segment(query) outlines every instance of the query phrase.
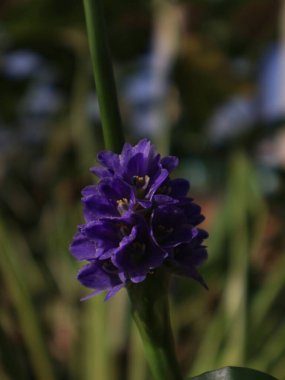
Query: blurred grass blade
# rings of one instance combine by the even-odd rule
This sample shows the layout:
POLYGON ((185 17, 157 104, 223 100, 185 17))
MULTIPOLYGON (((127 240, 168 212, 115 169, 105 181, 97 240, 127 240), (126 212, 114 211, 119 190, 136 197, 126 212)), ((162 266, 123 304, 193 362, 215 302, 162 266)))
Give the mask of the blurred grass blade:
POLYGON ((107 337, 106 309, 107 305, 104 301, 104 295, 98 295, 84 303, 84 311, 82 319, 83 325, 83 337, 82 335, 83 343, 83 350, 81 353, 83 356, 82 365, 83 363, 83 379, 86 380, 103 379, 110 379, 109 372, 109 368, 111 365, 107 349, 107 342, 106 335, 107 337))
POLYGON ((221 348, 222 342, 225 336, 223 310, 221 306, 212 319, 204 335, 192 368, 188 375, 189 376, 195 375, 202 372, 207 371, 211 369, 216 367, 221 348), (207 360, 204 359, 207 358, 207 360))
POLYGON ((54 379, 53 372, 44 342, 37 313, 33 305, 29 288, 28 287, 27 277, 32 275, 29 271, 29 267, 20 266, 17 260, 17 255, 21 253, 21 247, 15 243, 15 230, 12 237, 5 228, 3 223, 0 220, 0 269, 4 282, 11 297, 18 317, 25 343, 29 352, 32 366, 33 366, 35 377, 40 380, 50 380, 54 379))
POLYGON ((249 361, 249 365, 252 367, 258 368, 262 367, 265 371, 271 372, 275 372, 275 368, 279 363, 283 364, 283 369, 275 376, 279 375, 280 378, 284 379, 284 374, 285 352, 285 344, 284 346, 285 338, 285 324, 281 322, 281 326, 275 330, 273 334, 267 340, 265 344, 263 344, 262 348, 254 358, 249 361))
POLYGON ((226 324, 228 330, 226 347, 223 355, 221 359, 222 363, 229 363, 237 365, 243 365, 245 360, 246 354, 247 318, 247 296, 249 257, 249 240, 247 224, 248 168, 248 160, 242 152, 237 152, 233 155, 230 169, 231 175, 229 185, 229 192, 232 198, 230 202, 232 209, 230 223, 231 227, 230 238, 228 277, 225 286, 224 301, 226 324))
POLYGON ((144 352, 141 338, 135 325, 133 321, 131 325, 131 330, 129 350, 129 358, 128 375, 128 379, 142 380, 146 380, 147 369, 144 352))
POLYGON ((228 250, 229 260, 228 270, 222 300, 205 333, 201 343, 193 366, 188 376, 220 366, 226 365, 229 362, 238 365, 243 364, 245 354, 246 336, 246 328, 247 320, 246 313, 248 250, 248 241, 246 225, 246 193, 247 163, 245 158, 242 153, 238 152, 233 154, 229 171, 230 175, 223 203, 221 205, 221 210, 217 214, 217 221, 214 222, 209 241, 209 250, 215 256, 210 263, 219 260, 221 254, 224 250, 225 243, 228 238, 229 246, 228 250), (239 198, 239 202, 235 201, 239 198))
POLYGON ((78 153, 77 158, 78 167, 83 173, 87 173, 88 169, 94 161, 95 154, 99 150, 97 146, 97 142, 94 136, 94 132, 89 122, 86 108, 86 104, 88 93, 90 87, 89 78, 87 67, 88 58, 86 53, 83 49, 75 48, 76 60, 76 68, 73 83, 69 119, 69 123, 72 135, 74 145, 78 153))
POLYGON ((268 276, 263 285, 256 295, 253 301, 251 309, 251 318, 253 322, 253 329, 258 332, 259 332, 262 325, 267 315, 271 312, 272 308, 274 302, 281 293, 282 289, 284 289, 285 267, 285 259, 283 256, 275 269, 270 272, 268 276))
POLYGON ((226 199, 220 204, 220 208, 217 213, 217 216, 211 226, 209 236, 208 242, 209 256, 208 261, 206 265, 210 265, 214 263, 220 259, 223 252, 223 248, 227 237, 229 228, 228 217, 230 213, 230 209, 231 207, 230 202, 226 199))
POLYGON ((76 207, 74 207, 68 210, 60 207, 54 208, 50 207, 46 207, 42 214, 40 224, 42 236, 41 236, 46 248, 46 262, 51 275, 58 288, 58 290, 62 296, 66 301, 73 302, 75 294, 79 299, 78 290, 79 290, 78 283, 74 280, 75 274, 79 266, 73 258, 68 249, 67 242, 71 241, 75 228, 75 226, 79 219, 79 212, 76 207))

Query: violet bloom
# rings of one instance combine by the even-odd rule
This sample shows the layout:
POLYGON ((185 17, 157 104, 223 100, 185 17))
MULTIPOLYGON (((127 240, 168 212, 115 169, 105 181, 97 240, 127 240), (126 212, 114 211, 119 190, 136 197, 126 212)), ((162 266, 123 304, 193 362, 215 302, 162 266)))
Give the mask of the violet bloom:
POLYGON ((109 151, 105 151, 98 154, 98 160, 101 165, 90 170, 100 178, 98 184, 86 187, 82 192, 83 198, 85 224, 79 226, 70 248, 76 259, 90 262, 81 268, 78 275, 79 281, 84 285, 95 290, 90 296, 106 290, 108 299, 112 296, 121 288, 129 284, 142 282, 158 268, 163 266, 173 273, 193 278, 206 285, 196 269, 207 259, 207 253, 202 241, 207 237, 207 233, 196 226, 204 220, 200 207, 194 203, 192 199, 187 197, 189 189, 189 183, 184 179, 170 179, 169 175, 178 164, 178 158, 170 156, 161 159, 154 146, 146 139, 142 139, 135 147, 125 143, 121 154, 116 154, 109 151))

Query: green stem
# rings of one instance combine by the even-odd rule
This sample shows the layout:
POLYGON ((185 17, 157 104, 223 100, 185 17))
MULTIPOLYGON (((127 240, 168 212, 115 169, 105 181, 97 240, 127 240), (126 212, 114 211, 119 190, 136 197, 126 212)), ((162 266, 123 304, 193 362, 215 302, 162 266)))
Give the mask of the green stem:
POLYGON ((117 97, 116 88, 111 60, 107 42, 105 24, 102 4, 100 0, 84 0, 84 5, 87 28, 88 37, 92 61, 96 87, 100 110, 101 119, 103 128, 103 132, 106 148, 118 153, 121 151, 124 141, 121 121, 117 97))
POLYGON ((131 303, 132 316, 136 323, 143 341, 146 357, 155 380, 182 380, 182 376, 180 372, 176 358, 173 338, 170 321, 168 297, 168 281, 169 275, 164 270, 160 270, 149 276, 144 282, 128 286, 128 292, 131 303))

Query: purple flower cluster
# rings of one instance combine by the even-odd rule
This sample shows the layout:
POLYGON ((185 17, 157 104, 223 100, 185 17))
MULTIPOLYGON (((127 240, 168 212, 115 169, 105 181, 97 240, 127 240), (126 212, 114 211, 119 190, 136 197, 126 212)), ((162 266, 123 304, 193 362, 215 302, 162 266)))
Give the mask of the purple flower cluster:
POLYGON ((95 290, 90 296, 94 295, 104 290, 108 291, 106 299, 110 298, 122 287, 130 283, 138 283, 144 281, 146 277, 162 265, 168 268, 170 272, 191 277, 204 284, 202 277, 197 273, 197 268, 207 257, 207 251, 202 244, 207 235, 205 231, 196 227, 204 218, 201 214, 201 208, 186 196, 189 190, 189 182, 184 179, 170 179, 169 174, 178 164, 178 158, 170 156, 161 159, 154 146, 146 139, 142 139, 135 147, 125 143, 121 154, 115 154, 109 151, 99 152, 98 159, 101 165, 90 170, 100 178, 98 184, 86 187, 82 192, 83 198, 85 224, 79 226, 70 248, 73 255, 79 260, 87 260, 89 263, 81 268, 78 275, 79 281, 84 285, 95 290))

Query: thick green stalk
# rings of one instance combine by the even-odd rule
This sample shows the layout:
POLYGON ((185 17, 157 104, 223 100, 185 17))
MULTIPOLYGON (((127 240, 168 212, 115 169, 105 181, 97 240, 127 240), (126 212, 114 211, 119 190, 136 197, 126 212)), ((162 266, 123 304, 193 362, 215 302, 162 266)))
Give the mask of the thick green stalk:
POLYGON ((141 283, 128 286, 128 292, 131 302, 131 307, 132 315, 136 323, 143 341, 146 357, 153 375, 154 380, 182 380, 182 376, 180 372, 176 358, 174 344, 170 322, 168 298, 168 283, 169 275, 164 270, 160 270, 155 273, 148 276, 147 280, 141 283))
POLYGON ((105 143, 105 147, 117 153, 121 151, 124 140, 121 121, 117 97, 116 88, 111 60, 107 42, 105 24, 102 4, 100 0, 84 0, 84 5, 87 28, 88 38, 92 61, 96 87, 100 110, 101 120, 103 128, 103 132, 105 143))

